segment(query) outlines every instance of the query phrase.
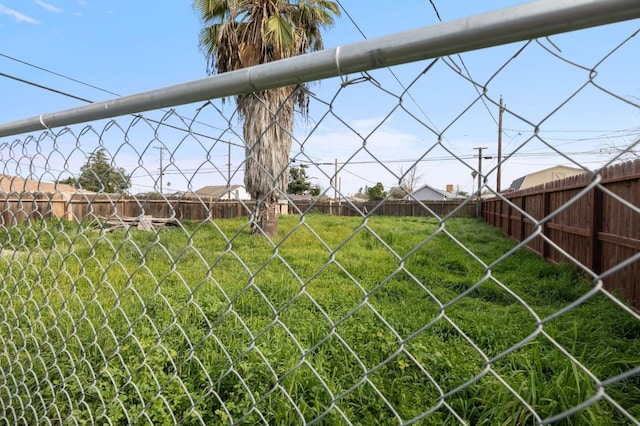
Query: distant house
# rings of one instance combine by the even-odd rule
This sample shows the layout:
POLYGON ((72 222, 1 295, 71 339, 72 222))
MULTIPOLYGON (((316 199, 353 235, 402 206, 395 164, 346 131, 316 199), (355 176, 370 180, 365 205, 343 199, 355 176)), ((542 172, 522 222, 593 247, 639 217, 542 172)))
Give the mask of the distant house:
POLYGON ((0 193, 4 194, 15 193, 21 194, 24 193, 30 193, 57 194, 61 195, 64 199, 68 200, 74 195, 78 193, 89 193, 89 191, 80 190, 71 185, 65 184, 53 183, 30 179, 26 179, 19 177, 0 174, 0 193))
POLYGON ((251 200, 251 195, 247 192, 245 187, 241 185, 231 185, 230 187, 224 186, 205 186, 193 192, 185 193, 183 197, 190 198, 197 198, 195 197, 219 200, 251 200))
POLYGON ((365 198, 360 196, 355 195, 357 196, 353 196, 347 197, 348 200, 354 202, 367 202, 369 198, 365 198))
POLYGON ((286 196, 287 200, 294 202, 297 201, 311 201, 312 199, 311 195, 307 194, 287 194, 286 196))
POLYGON ((406 197, 406 199, 424 201, 441 201, 454 200, 465 199, 466 197, 450 192, 444 190, 440 190, 432 187, 428 185, 425 185, 415 191, 410 195, 406 197))
POLYGON ((550 168, 542 170, 526 175, 514 180, 508 189, 508 191, 516 191, 540 185, 550 182, 586 173, 584 169, 575 168, 564 166, 555 166, 550 168))
POLYGON ((13 222, 23 215, 23 219, 29 217, 31 213, 20 204, 26 201, 35 200, 31 207, 44 214, 66 219, 73 220, 77 217, 73 212, 73 202, 79 198, 87 199, 87 196, 95 197, 96 192, 78 189, 71 185, 65 184, 45 182, 44 181, 0 174, 0 198, 4 203, 3 223, 13 222), (41 207, 36 207, 37 203, 41 207))

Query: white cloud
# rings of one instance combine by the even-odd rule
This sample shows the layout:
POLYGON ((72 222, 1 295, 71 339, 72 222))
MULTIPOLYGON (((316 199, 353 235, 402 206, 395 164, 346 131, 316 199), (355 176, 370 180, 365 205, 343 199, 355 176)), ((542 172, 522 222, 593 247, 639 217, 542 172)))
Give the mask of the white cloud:
POLYGON ((62 10, 56 7, 41 0, 36 0, 36 3, 43 8, 51 12, 55 12, 57 13, 62 11, 62 10))
MULTIPOLYGON (((80 7, 84 7, 87 5, 87 1, 85 0, 78 0, 77 2, 80 7)), ((82 12, 78 11, 77 11, 73 14, 78 17, 82 17, 83 16, 82 12)))
POLYGON ((39 24, 40 22, 35 19, 23 14, 18 12, 15 10, 8 8, 1 4, 0 5, 0 14, 4 14, 15 18, 16 22, 24 22, 32 24, 39 24))

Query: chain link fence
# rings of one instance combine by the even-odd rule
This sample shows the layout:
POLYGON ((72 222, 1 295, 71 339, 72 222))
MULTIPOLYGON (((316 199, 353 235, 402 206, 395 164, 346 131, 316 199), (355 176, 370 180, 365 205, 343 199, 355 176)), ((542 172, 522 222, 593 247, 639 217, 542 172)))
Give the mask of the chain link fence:
POLYGON ((66 112, 37 118, 49 129, 28 135, 4 129, 0 147, 2 204, 0 275, 0 407, 3 424, 635 424, 640 423, 640 319, 632 301, 601 285, 607 276, 638 264, 640 201, 636 195, 617 195, 601 185, 599 169, 638 158, 638 80, 618 79, 620 67, 637 68, 638 22, 630 21, 466 53, 329 78, 310 88, 310 118, 295 125, 290 167, 304 166, 310 180, 323 188, 320 196, 301 207, 285 194, 278 238, 250 235, 252 203, 240 193, 245 162, 242 126, 233 104, 218 99, 118 117, 82 123, 49 124, 66 112), (625 244, 635 252, 597 274, 548 237, 546 242, 564 254, 564 264, 546 263, 525 248, 549 219, 585 197, 584 191, 565 200, 561 208, 537 218, 500 192, 508 189, 507 175, 515 179, 556 165, 592 174, 592 183, 624 206, 619 219, 631 230, 625 244), (531 222, 531 232, 518 243, 477 218, 455 214, 487 197, 498 197, 531 222), (428 187, 459 196, 459 209, 438 215, 420 195, 406 195, 416 214, 397 218, 380 214, 416 170, 428 187), (133 196, 76 189, 71 185, 98 151, 103 153, 111 169, 131 179, 133 196), (387 194, 371 208, 361 209, 352 196, 381 181, 387 194), (352 208, 349 217, 319 213, 315 207, 323 198, 352 208), (224 220, 211 213, 218 205, 234 203, 235 216, 224 220), (492 147, 502 125, 502 154, 492 147), (430 96, 444 85, 450 95, 443 99, 430 96), (148 215, 152 205, 164 205, 164 214, 148 215), (198 219, 189 211, 199 208, 207 217, 198 219), (83 202, 82 214, 68 207, 83 202))

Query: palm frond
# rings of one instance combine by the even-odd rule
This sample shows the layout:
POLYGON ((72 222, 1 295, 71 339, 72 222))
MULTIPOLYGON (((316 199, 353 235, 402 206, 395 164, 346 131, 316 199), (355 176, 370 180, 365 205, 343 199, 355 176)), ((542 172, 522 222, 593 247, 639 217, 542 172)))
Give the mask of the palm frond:
MULTIPOLYGON (((326 0, 195 0, 194 5, 205 25, 200 34, 200 46, 208 61, 208 71, 221 73, 306 53, 323 48, 321 29, 333 24, 333 19, 340 14, 337 2, 326 0)), ((299 105, 303 111, 307 111, 309 97, 303 86, 290 86, 235 97, 243 122, 243 131, 246 163, 244 177, 247 189, 258 202, 254 215, 258 228, 266 229, 269 234, 277 233, 277 212, 275 228, 263 225, 274 216, 267 213, 287 187, 293 128, 294 106, 299 105)))
POLYGON ((264 34, 266 39, 274 45, 277 51, 285 52, 291 49, 294 45, 294 33, 293 28, 290 22, 280 15, 269 16, 264 34))

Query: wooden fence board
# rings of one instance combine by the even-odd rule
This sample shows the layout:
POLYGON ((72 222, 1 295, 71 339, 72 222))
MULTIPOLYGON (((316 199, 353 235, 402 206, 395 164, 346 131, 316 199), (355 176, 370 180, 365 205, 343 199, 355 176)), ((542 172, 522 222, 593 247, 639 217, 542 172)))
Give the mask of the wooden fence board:
MULTIPOLYGON (((59 194, 25 194, 0 194, 0 210, 4 225, 16 224, 35 216, 44 217, 58 217, 80 222, 112 217, 137 217, 143 215, 148 215, 158 218, 172 218, 196 221, 212 219, 224 219, 250 215, 255 206, 255 201, 223 201, 211 199, 159 198, 139 198, 114 194, 98 194, 76 193, 67 200, 59 194)), ((378 202, 325 201, 315 202, 308 199, 283 205, 283 214, 303 214, 314 212, 331 215, 350 216, 379 215, 400 216, 438 217, 442 218, 448 215, 460 217, 475 217, 475 204, 456 201, 433 202, 397 201, 388 201, 382 204, 378 202)))
MULTIPOLYGON (((596 274, 605 274, 613 268, 637 255, 640 251, 640 159, 630 162, 615 165, 600 171, 600 182, 595 186, 593 175, 589 173, 504 195, 507 202, 498 197, 483 202, 483 216, 486 222, 496 226, 503 222, 504 211, 510 211, 507 226, 499 226, 505 234, 517 241, 522 241, 532 235, 538 227, 517 209, 522 209, 537 222, 546 217, 550 217, 542 228, 544 234, 553 244, 546 243, 540 235, 527 244, 527 248, 552 262, 568 261, 562 250, 596 274)), ((621 292, 621 297, 635 306, 640 307, 640 261, 636 259, 620 270, 605 277, 604 284, 607 289, 621 292)))

